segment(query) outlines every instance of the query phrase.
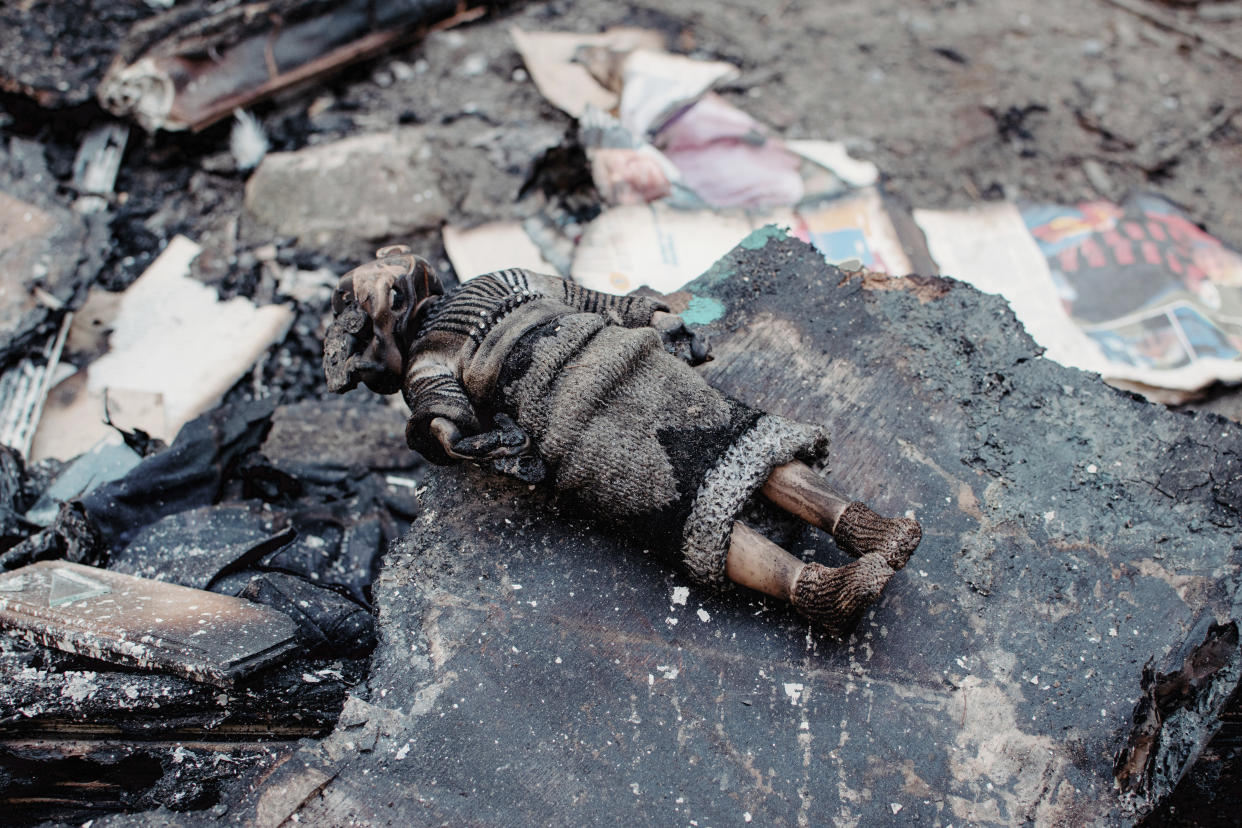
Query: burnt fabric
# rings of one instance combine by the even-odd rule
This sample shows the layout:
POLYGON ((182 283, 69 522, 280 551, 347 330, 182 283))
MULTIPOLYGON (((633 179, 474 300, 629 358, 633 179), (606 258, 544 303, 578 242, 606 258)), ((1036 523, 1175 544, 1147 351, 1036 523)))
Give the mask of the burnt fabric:
POLYGON ((683 362, 667 352, 658 333, 647 325, 660 305, 638 297, 617 297, 586 290, 559 279, 518 270, 480 277, 438 301, 420 329, 407 364, 405 389, 412 414, 407 432, 408 442, 435 463, 446 461, 427 429, 432 418, 445 415, 469 433, 487 416, 500 412, 510 415, 532 439, 556 489, 645 544, 678 553, 694 580, 717 587, 726 584, 725 563, 734 518, 776 466, 798 459, 814 462, 826 457, 828 441, 823 429, 761 412, 720 394, 683 362))

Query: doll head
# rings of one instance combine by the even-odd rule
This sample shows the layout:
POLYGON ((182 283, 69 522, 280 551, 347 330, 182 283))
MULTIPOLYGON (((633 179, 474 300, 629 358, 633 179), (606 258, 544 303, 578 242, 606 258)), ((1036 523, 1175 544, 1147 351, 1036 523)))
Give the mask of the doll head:
POLYGON ((428 263, 402 244, 378 249, 375 260, 353 269, 340 279, 332 300, 335 318, 325 337, 324 369, 330 392, 342 393, 356 387, 359 380, 376 393, 389 394, 400 391, 405 357, 421 310, 443 294, 443 287, 428 263))

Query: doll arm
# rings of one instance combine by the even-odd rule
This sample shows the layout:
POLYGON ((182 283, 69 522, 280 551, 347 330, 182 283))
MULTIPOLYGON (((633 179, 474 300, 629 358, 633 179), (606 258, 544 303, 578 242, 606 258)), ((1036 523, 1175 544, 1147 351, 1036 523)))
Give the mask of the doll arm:
POLYGON ((409 367, 403 385, 403 395, 411 413, 406 426, 407 445, 435 465, 448 465, 456 458, 450 453, 451 443, 444 443, 448 439, 460 440, 462 434, 474 434, 480 430, 478 417, 472 404, 455 372, 448 366, 433 360, 420 360, 409 367), (432 425, 434 421, 444 421, 433 430, 432 425), (452 431, 448 430, 445 424, 452 425, 452 431))
POLYGON ((491 430, 483 430, 474 407, 455 373, 447 366, 434 359, 425 359, 416 363, 407 374, 404 390, 405 399, 411 411, 406 430, 407 444, 434 465, 447 465, 456 460, 491 461, 518 457, 529 453, 531 446, 529 436, 503 412, 494 415, 491 430))
POLYGON ((653 316, 656 312, 670 310, 667 305, 656 299, 632 295, 620 296, 592 290, 560 278, 531 273, 526 276, 534 288, 548 298, 557 300, 570 307, 582 312, 597 313, 616 324, 629 328, 647 327, 651 325, 653 316))
POLYGON ((698 365, 710 359, 708 346, 704 340, 688 330, 680 316, 671 313, 668 305, 657 299, 635 295, 618 296, 588 289, 567 280, 535 274, 529 274, 530 281, 543 280, 537 286, 544 294, 580 311, 600 314, 613 323, 629 328, 651 327, 658 332, 666 349, 691 365, 698 365))

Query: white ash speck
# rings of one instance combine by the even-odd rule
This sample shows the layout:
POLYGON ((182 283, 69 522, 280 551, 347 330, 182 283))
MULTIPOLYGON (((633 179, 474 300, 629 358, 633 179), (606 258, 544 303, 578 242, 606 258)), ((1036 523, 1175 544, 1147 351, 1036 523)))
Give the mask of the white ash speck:
POLYGON ((796 682, 783 683, 784 693, 789 697, 791 705, 798 705, 804 690, 804 684, 796 682))
POLYGON ((394 754, 394 758, 399 761, 405 758, 409 751, 411 746, 409 742, 407 742, 394 754))
POLYGON ((262 160, 268 151, 269 143, 261 123, 250 113, 240 109, 235 112, 235 120, 229 139, 229 147, 238 169, 244 171, 254 169, 262 160))
POLYGON ((671 617, 666 617, 665 622, 670 627, 674 626, 678 623, 678 619, 670 616, 671 617))
POLYGON ((486 55, 482 53, 475 53, 468 56, 461 64, 461 70, 462 74, 468 77, 472 77, 482 75, 487 70, 488 64, 486 55))
POLYGON ((408 64, 401 61, 394 61, 389 65, 389 70, 397 81, 410 81, 415 75, 415 69, 408 64))
POLYGON ((671 601, 675 605, 685 605, 689 595, 689 587, 680 586, 673 589, 671 601))
POLYGON ((69 680, 61 690, 61 695, 70 699, 77 704, 89 698, 99 690, 94 681, 97 673, 91 672, 74 673, 69 680))
POLYGON ((710 621, 710 614, 705 610, 700 607, 697 611, 697 614, 701 622, 706 622, 710 621))

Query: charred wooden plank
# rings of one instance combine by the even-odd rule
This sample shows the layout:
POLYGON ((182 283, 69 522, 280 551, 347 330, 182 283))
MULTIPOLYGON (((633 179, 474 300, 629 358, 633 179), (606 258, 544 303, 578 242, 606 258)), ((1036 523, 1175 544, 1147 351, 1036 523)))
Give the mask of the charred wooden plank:
POLYGON ((65 741, 89 739, 144 741, 173 739, 231 741, 279 740, 321 736, 330 731, 338 716, 348 686, 358 681, 366 661, 297 661, 269 671, 228 690, 175 676, 121 668, 79 656, 0 638, 0 740, 47 739, 65 741))
MULTIPOLYGON (((350 731, 342 726, 323 744, 323 770, 336 776, 300 813, 310 820, 368 806, 381 792, 394 802, 384 818, 457 822, 732 821, 745 812, 761 823, 902 818, 970 824, 1133 822, 1157 803, 1208 741, 1238 677, 1236 639, 1239 504, 1242 500, 1242 427, 1211 415, 1179 416, 1044 359, 1001 300, 947 279, 873 280, 848 277, 800 242, 761 233, 687 288, 687 315, 713 338, 716 359, 704 371, 719 388, 767 410, 828 425, 834 437, 832 482, 889 512, 911 503, 926 532, 922 547, 845 643, 817 636, 788 611, 754 595, 684 592, 685 576, 538 492, 465 469, 433 469, 426 478, 428 511, 390 555, 375 591, 383 632, 370 683, 372 715, 384 721, 371 754, 353 756, 338 750, 350 731), (1114 764, 1144 728, 1143 703, 1154 696, 1166 709, 1146 784, 1121 787, 1114 764)), ((840 560, 825 536, 762 514, 755 517, 783 545, 826 560, 840 560)))
POLYGON ((0 741, 0 771, 6 783, 0 788, 0 802, 7 824, 31 824, 47 820, 77 823, 111 813, 139 811, 162 807, 180 811, 200 810, 218 804, 223 790, 241 775, 263 772, 289 754, 294 747, 287 743, 232 743, 225 745, 207 742, 0 741))
POLYGON ((180 4, 160 15, 141 21, 128 33, 97 90, 101 103, 115 114, 132 117, 147 129, 199 129, 292 85, 307 82, 406 42, 434 25, 482 16, 488 3, 457 0, 350 0, 340 3, 326 3, 321 0, 269 0, 232 2, 180 4))

